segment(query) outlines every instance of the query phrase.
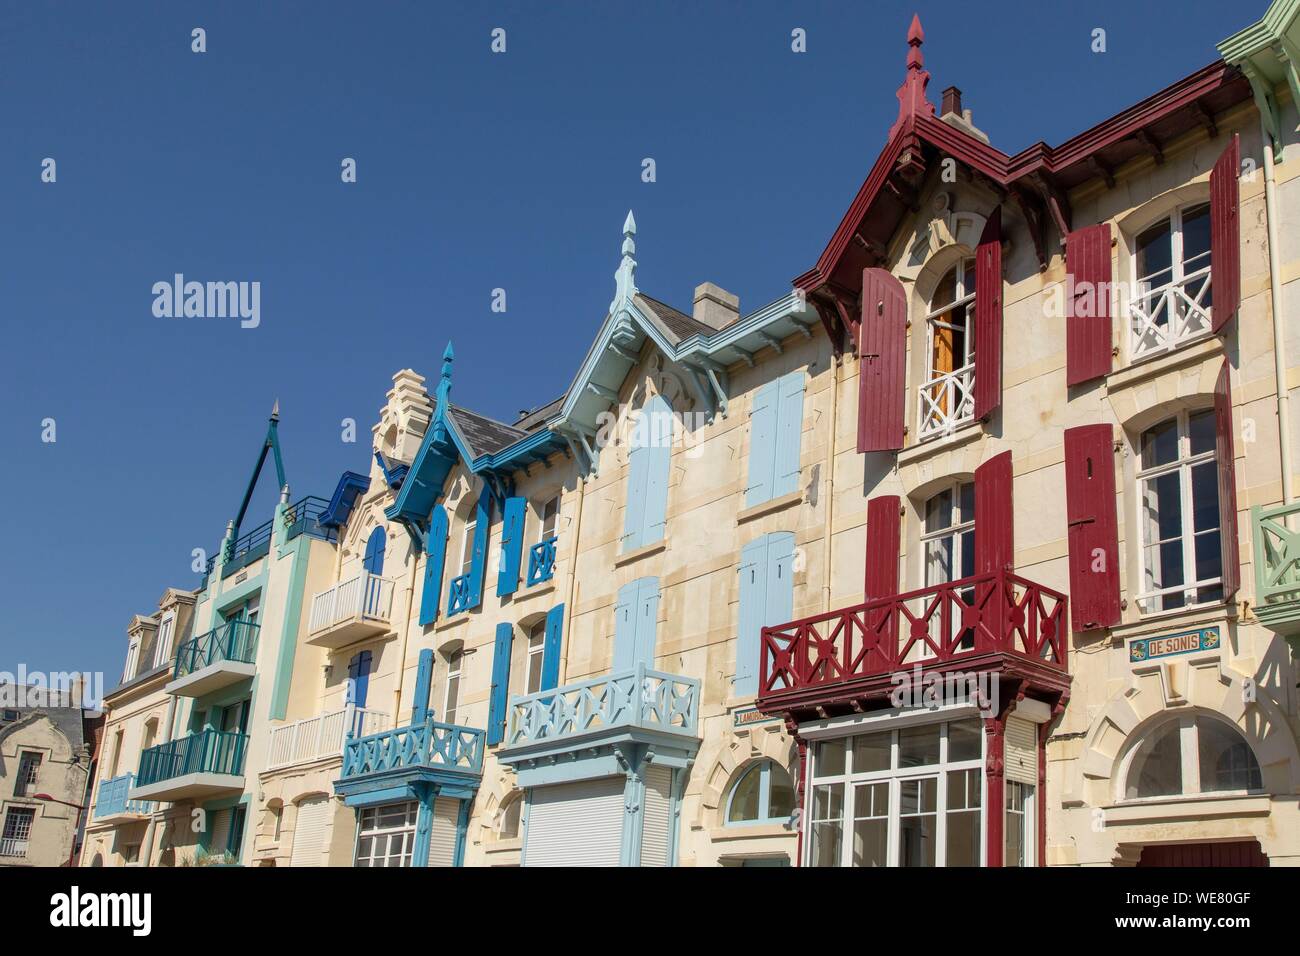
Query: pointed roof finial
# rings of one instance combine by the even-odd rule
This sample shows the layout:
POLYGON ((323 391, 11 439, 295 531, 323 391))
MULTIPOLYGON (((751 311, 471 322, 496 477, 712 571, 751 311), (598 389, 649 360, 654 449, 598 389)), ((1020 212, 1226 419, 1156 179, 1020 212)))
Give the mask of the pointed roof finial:
POLYGON ((273 409, 269 420, 273 422, 278 422, 279 418, 279 407, 278 396, 274 402, 273 409))
POLYGON ((616 313, 620 303, 630 300, 636 293, 635 278, 636 262, 634 256, 636 248, 634 238, 636 231, 636 224, 633 213, 630 209, 623 225, 622 259, 615 275, 616 283, 616 292, 610 307, 611 314, 616 313))
POLYGON ((451 341, 449 340, 444 350, 441 370, 440 381, 437 391, 437 402, 439 408, 444 408, 450 393, 452 377, 452 364, 454 360, 454 353, 451 341))
POLYGON ((918 15, 914 14, 907 34, 908 52, 906 62, 907 71, 904 82, 897 91, 900 107, 899 116, 890 132, 891 139, 903 124, 919 114, 935 115, 934 105, 927 100, 925 92, 931 75, 924 68, 924 57, 921 49, 924 39, 924 33, 918 15))

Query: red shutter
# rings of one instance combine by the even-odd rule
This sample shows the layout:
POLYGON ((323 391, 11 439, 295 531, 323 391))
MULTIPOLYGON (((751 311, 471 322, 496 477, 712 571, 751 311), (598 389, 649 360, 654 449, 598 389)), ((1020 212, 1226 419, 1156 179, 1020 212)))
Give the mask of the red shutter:
POLYGON ((975 573, 980 574, 1014 568, 1012 469, 1011 452, 1006 451, 990 459, 975 470, 975 573))
POLYGON ((1066 237, 1066 257, 1068 269, 1066 292, 1067 354, 1067 386, 1074 386, 1108 374, 1112 368, 1112 328, 1110 294, 1111 278, 1111 248, 1110 227, 1107 222, 1070 232, 1066 237))
POLYGON ((1002 307, 1003 299, 1001 233, 1001 207, 997 206, 989 217, 982 232, 976 252, 974 417, 979 420, 985 420, 1000 407, 1002 394, 1002 307))
POLYGON ((1218 479, 1223 590, 1225 599, 1231 599, 1239 587, 1239 561, 1232 406, 1228 363, 1225 358, 1215 386, 1216 451, 1218 466, 1218 479))
POLYGON ((860 336, 858 452, 900 450, 904 443, 905 363, 907 309, 905 292, 900 281, 883 268, 867 268, 863 274, 862 313, 860 336))
POLYGON ((900 518, 900 500, 898 496, 878 496, 867 501, 865 600, 869 601, 891 597, 899 592, 900 518))
POLYGON ((1120 594, 1118 538, 1112 425, 1100 424, 1069 428, 1064 431, 1066 507, 1068 526, 1070 602, 1073 629, 1077 632, 1117 624, 1120 620, 1120 594))
POLYGON ((1230 143, 1212 169, 1210 177, 1211 207, 1211 273, 1212 325, 1216 333, 1224 328, 1238 309, 1240 301, 1240 258, 1239 183, 1240 155, 1239 136, 1234 134, 1230 143))

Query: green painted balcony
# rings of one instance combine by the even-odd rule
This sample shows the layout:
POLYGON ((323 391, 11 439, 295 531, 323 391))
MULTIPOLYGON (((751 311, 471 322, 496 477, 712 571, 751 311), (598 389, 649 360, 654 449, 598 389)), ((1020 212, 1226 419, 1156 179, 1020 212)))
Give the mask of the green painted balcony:
POLYGON ((244 789, 244 766, 249 737, 244 734, 209 729, 145 749, 141 754, 139 770, 127 796, 132 800, 151 800, 174 801, 185 799, 206 799, 238 793, 244 789))
POLYGON ((1253 612, 1260 621, 1295 644, 1300 643, 1300 503, 1265 508, 1258 505, 1252 508, 1252 532, 1256 601, 1253 612))
POLYGON ((249 679, 254 675, 259 633, 259 625, 245 620, 231 620, 212 630, 182 643, 177 650, 173 678, 166 687, 167 692, 178 696, 199 697, 249 679))

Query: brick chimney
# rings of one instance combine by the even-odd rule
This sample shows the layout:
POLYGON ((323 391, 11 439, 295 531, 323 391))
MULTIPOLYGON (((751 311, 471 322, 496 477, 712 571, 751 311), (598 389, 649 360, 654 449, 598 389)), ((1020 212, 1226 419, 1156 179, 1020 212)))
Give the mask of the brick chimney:
POLYGON ((724 328, 739 318, 739 297, 710 282, 705 282, 694 289, 693 318, 697 321, 717 330, 724 328))
POLYGON ((944 90, 942 94, 941 117, 948 114, 962 115, 962 93, 960 89, 955 86, 950 86, 944 90))
POLYGON ((962 91, 955 86, 950 86, 943 91, 939 118, 951 126, 960 129, 987 144, 989 140, 988 136, 973 125, 971 109, 963 108, 962 99, 962 91))

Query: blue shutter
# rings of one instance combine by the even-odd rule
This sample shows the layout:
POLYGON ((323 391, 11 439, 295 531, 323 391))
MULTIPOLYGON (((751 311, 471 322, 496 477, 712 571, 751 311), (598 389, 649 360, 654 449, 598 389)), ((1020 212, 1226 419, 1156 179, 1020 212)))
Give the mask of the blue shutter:
POLYGON ((417 673, 412 706, 412 724, 422 724, 428 715, 428 707, 431 685, 433 666, 433 651, 429 649, 424 649, 419 652, 417 673))
POLYGON ((629 670, 634 666, 636 650, 636 612, 640 588, 640 579, 621 587, 618 592, 615 613, 615 637, 612 670, 618 672, 629 670))
POLYGON ((746 489, 746 506, 755 506, 773 498, 773 477, 775 468, 779 399, 779 381, 773 381, 766 384, 755 394, 751 411, 750 436, 750 449, 748 467, 748 483, 746 489))
POLYGON ((510 670, 512 641, 514 628, 508 621, 497 625, 495 639, 487 732, 486 740, 489 745, 500 743, 504 739, 510 670))
POLYGON ((364 709, 368 695, 368 682, 372 660, 372 651, 364 650, 353 656, 348 665, 348 675, 347 702, 359 709, 364 709))
POLYGON ((620 552, 628 552, 641 546, 646 502, 649 448, 645 446, 645 436, 650 430, 643 414, 633 431, 629 462, 624 530, 620 543, 620 552))
POLYGON ((475 530, 472 546, 472 561, 469 580, 470 594, 467 609, 475 608, 481 605, 486 565, 487 546, 490 533, 492 510, 492 497, 490 489, 485 485, 478 500, 475 530))
POLYGON ((371 533, 368 539, 364 554, 363 565, 364 570, 376 576, 382 576, 386 546, 386 533, 383 527, 376 527, 371 533))
POLYGON ((646 405, 648 416, 648 445, 646 449, 646 486, 640 545, 644 546, 662 540, 665 535, 667 501, 674 419, 670 406, 661 396, 656 395, 646 405))
POLYGON ((650 577, 640 579, 636 610, 635 663, 643 663, 648 668, 653 668, 656 652, 657 619, 660 594, 658 578, 650 577))
POLYGON ((498 596, 512 595, 517 589, 520 575, 526 504, 526 499, 522 497, 513 497, 506 499, 503 511, 503 526, 501 550, 501 563, 498 574, 497 591, 498 596))
POLYGON ((540 689, 544 690, 551 689, 558 685, 562 638, 564 610, 564 604, 559 604, 550 609, 547 614, 540 689))
POLYGON ((426 539, 426 561, 418 624, 425 626, 434 622, 438 615, 444 564, 448 534, 448 521, 445 509, 440 505, 434 505, 431 513, 428 533, 426 539))
POLYGON ((805 388, 804 372, 800 370, 784 376, 777 381, 779 395, 775 444, 775 456, 772 498, 792 493, 798 488, 800 469, 800 448, 803 423, 803 399, 805 388))
POLYGON ((741 553, 739 592, 738 633, 736 653, 736 667, 733 692, 736 697, 757 694, 760 637, 767 606, 768 566, 768 537, 764 536, 745 544, 741 553))
POLYGON ((768 534, 766 604, 764 626, 774 626, 790 622, 793 617, 793 567, 795 551, 795 534, 791 532, 777 532, 768 534))

